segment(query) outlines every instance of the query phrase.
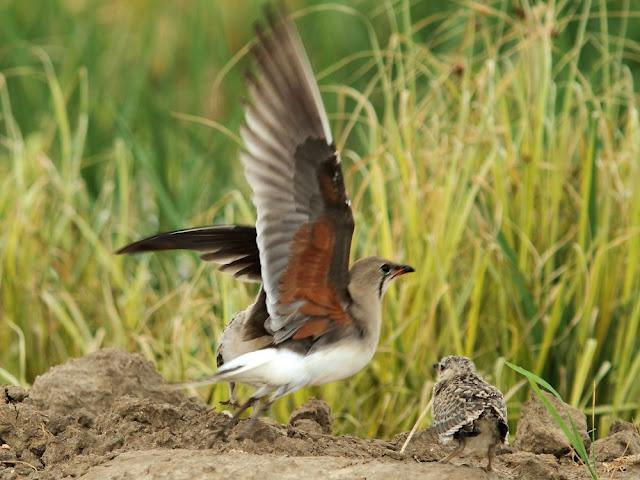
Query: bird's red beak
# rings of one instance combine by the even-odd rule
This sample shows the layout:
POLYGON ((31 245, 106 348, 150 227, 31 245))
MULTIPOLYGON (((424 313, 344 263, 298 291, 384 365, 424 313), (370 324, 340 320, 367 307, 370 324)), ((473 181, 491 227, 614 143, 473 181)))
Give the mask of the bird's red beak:
POLYGON ((396 265, 394 268, 393 275, 392 273, 392 278, 396 278, 397 277, 408 273, 415 272, 414 268, 408 265, 396 265))

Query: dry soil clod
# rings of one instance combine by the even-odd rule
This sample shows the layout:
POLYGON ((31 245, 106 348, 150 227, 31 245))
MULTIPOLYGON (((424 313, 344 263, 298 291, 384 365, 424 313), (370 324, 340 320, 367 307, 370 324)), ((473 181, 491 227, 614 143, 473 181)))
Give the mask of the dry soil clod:
MULTIPOLYGON (((523 407, 517 429, 514 445, 516 449, 538 454, 550 454, 560 457, 565 455, 572 451, 572 447, 562 431, 548 412, 544 405, 534 393, 531 398, 523 407)), ((590 440, 587 430, 586 418, 583 412, 560 401, 552 395, 542 392, 555 407, 564 421, 568 424, 573 421, 588 450, 590 444, 590 440)))

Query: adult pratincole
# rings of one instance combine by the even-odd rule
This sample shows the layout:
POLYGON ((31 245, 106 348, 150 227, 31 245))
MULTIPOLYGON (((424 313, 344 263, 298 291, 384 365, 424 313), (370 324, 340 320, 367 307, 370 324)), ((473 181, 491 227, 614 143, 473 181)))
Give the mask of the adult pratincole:
POLYGON ((443 443, 456 439, 458 443, 457 448, 441 461, 446 462, 458 455, 462 455, 465 451, 471 455, 486 455, 488 460, 486 468, 490 472, 496 445, 506 443, 508 432, 506 403, 499 389, 488 383, 477 374, 473 362, 466 357, 458 356, 446 356, 434 365, 438 380, 433 389, 433 427, 443 443))
POLYGON ((381 324, 381 300, 392 280, 414 269, 376 256, 357 261, 349 268, 350 247, 354 225, 350 203, 346 195, 340 163, 318 88, 295 26, 283 11, 268 13, 269 29, 257 29, 257 40, 252 49, 257 65, 257 75, 246 75, 251 102, 245 108, 246 125, 241 131, 246 149, 240 154, 257 212, 257 226, 212 226, 159 234, 124 247, 118 253, 176 249, 190 249, 202 252, 202 258, 221 264, 221 270, 244 279, 262 282, 261 288, 254 304, 236 317, 221 340, 219 370, 209 378, 182 385, 202 385, 223 381, 244 383, 256 387, 255 394, 234 414, 234 423, 242 411, 264 397, 269 399, 255 412, 257 416, 276 399, 307 385, 318 385, 346 378, 361 370, 373 357, 379 339, 381 324))

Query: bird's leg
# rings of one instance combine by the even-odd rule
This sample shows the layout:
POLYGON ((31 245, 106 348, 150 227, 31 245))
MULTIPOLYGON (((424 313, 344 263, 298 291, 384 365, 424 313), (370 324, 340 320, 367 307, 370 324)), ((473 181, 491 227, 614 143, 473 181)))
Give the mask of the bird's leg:
POLYGON ((488 462, 485 468, 485 471, 490 472, 492 471, 492 463, 493 459, 495 456, 495 450, 496 446, 492 443, 488 448, 487 454, 488 462))
POLYGON ((270 408, 274 401, 285 394, 280 392, 286 391, 286 385, 277 389, 271 396, 267 401, 262 402, 254 408, 251 418, 244 429, 242 437, 253 430, 259 418, 270 408))
MULTIPOLYGON (((251 431, 254 427, 257 422, 258 418, 264 414, 271 406, 276 400, 288 394, 298 390, 305 385, 301 384, 302 385, 289 386, 291 385, 284 385, 275 390, 268 400, 263 402, 255 408, 251 418, 244 431, 245 434, 251 431)), ((244 437, 244 433, 242 436, 244 437)))
POLYGON ((228 399, 220 402, 220 404, 225 406, 229 406, 233 408, 239 408, 240 406, 234 395, 235 383, 236 382, 229 382, 228 385, 228 391, 229 395, 228 399))
POLYGON ((227 422, 225 426, 220 429, 217 433, 216 437, 221 438, 225 437, 228 431, 236 425, 239 421, 241 414, 258 401, 262 397, 255 394, 246 401, 246 402, 239 406, 239 407, 234 414, 231 419, 227 422))
POLYGON ((459 440, 458 438, 458 445, 455 450, 454 450, 446 456, 446 457, 439 461, 441 463, 449 463, 451 459, 462 453, 465 447, 465 442, 464 438, 460 438, 459 440))
POLYGON ((261 402, 254 407, 254 410, 249 421, 247 423, 243 428, 239 438, 245 438, 255 427, 259 418, 268 410, 273 402, 270 398, 268 401, 261 402))

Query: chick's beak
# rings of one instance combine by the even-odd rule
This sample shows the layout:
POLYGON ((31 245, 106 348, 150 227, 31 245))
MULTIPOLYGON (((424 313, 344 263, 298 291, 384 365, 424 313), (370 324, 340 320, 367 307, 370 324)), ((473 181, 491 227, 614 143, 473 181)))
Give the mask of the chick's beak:
POLYGON ((415 272, 414 268, 408 265, 396 265, 394 268, 393 275, 392 273, 392 278, 396 278, 397 277, 408 273, 415 272))

